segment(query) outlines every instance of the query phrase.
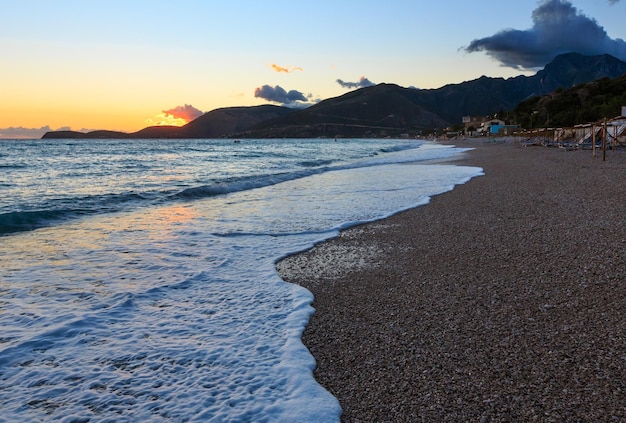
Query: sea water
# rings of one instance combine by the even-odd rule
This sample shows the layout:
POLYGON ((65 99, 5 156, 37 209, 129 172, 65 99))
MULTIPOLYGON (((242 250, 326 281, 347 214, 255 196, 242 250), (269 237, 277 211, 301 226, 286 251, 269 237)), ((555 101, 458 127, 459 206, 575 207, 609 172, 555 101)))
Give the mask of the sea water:
POLYGON ((480 168, 432 162, 461 153, 465 150, 417 140, 291 139, 271 140, 0 140, 0 421, 128 421, 289 422, 338 421, 341 411, 338 401, 313 380, 314 360, 300 339, 311 312, 312 294, 305 289, 282 281, 275 271, 276 260, 338 234, 338 230, 358 223, 371 221, 429 202, 429 198, 483 173, 480 168))

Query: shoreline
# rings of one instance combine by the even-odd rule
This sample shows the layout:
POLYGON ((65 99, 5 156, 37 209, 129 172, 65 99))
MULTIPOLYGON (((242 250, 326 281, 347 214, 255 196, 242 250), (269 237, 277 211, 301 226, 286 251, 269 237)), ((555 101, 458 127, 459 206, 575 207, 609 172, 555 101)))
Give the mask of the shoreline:
POLYGON ((348 228, 340 236, 276 263, 281 278, 311 290, 316 311, 303 333, 303 341, 316 359, 315 379, 341 401, 344 422, 486 421, 607 421, 626 418, 623 398, 626 392, 626 290, 622 278, 626 263, 626 221, 623 217, 626 194, 626 151, 609 152, 606 162, 586 151, 567 152, 556 149, 515 147, 510 143, 487 143, 471 140, 453 140, 443 144, 476 148, 450 163, 482 167, 486 173, 431 199, 430 203, 375 222, 348 228))

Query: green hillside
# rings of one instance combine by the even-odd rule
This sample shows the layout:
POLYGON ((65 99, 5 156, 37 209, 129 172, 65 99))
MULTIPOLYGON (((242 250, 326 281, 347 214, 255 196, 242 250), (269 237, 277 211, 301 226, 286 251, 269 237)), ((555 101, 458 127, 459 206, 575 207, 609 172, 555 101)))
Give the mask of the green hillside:
POLYGON ((622 106, 626 106, 626 75, 615 78, 605 78, 592 82, 578 85, 569 89, 557 89, 554 93, 529 99, 520 103, 513 111, 509 117, 523 128, 558 127, 569 127, 579 124, 599 121, 605 118, 612 118, 620 115, 622 106))

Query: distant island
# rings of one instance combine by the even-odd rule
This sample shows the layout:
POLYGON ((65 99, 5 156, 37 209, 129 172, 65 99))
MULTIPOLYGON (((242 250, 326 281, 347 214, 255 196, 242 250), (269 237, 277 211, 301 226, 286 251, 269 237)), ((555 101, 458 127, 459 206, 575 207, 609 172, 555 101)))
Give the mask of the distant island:
MULTIPOLYGON (((371 137, 413 135, 444 128, 461 127, 462 116, 486 116, 510 111, 520 123, 527 123, 529 117, 524 115, 535 111, 513 111, 524 101, 528 110, 529 99, 536 98, 605 78, 617 78, 626 74, 626 63, 610 55, 585 56, 577 53, 568 53, 557 57, 533 76, 519 76, 509 79, 484 77, 457 84, 450 84, 437 89, 404 88, 394 84, 381 84, 356 90, 335 98, 328 99, 308 108, 298 110, 272 105, 221 108, 208 112, 183 126, 152 126, 133 133, 100 130, 85 133, 74 131, 54 131, 44 134, 43 139, 105 138, 112 139, 186 138, 258 138, 371 137)), ((593 113, 583 114, 578 114, 593 119, 593 113)), ((565 122, 571 125, 579 122, 565 122)))

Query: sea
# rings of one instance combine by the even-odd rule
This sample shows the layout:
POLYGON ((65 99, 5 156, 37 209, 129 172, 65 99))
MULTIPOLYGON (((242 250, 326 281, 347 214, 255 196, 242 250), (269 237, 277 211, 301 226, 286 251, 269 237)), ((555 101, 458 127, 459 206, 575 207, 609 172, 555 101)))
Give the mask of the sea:
POLYGON ((338 235, 340 229, 376 220, 428 203, 430 198, 484 173, 481 168, 455 165, 450 159, 468 150, 415 139, 268 139, 100 140, 75 139, 69 140, 0 140, 0 422, 339 422, 341 411, 340 402, 314 380, 315 360, 300 339, 313 310, 310 291, 281 280, 275 268, 276 261, 338 235))

